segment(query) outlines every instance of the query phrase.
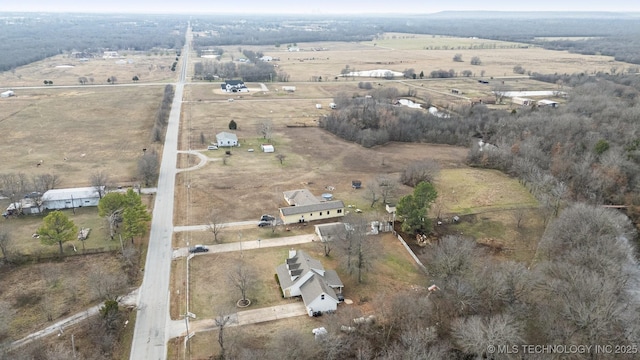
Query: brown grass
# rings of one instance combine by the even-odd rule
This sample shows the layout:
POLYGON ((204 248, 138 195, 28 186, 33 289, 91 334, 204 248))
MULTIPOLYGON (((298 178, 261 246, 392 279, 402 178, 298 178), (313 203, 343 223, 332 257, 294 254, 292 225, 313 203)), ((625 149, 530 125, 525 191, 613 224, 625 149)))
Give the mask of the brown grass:
MULTIPOLYGON (((175 55, 149 55, 131 52, 120 52, 124 59, 107 59, 97 58, 84 62, 65 54, 52 57, 17 68, 15 72, 6 72, 0 73, 0 83, 7 87, 30 86, 43 86, 44 79, 53 81, 53 85, 80 85, 79 77, 94 78, 93 82, 88 81, 87 85, 108 85, 107 79, 114 75, 117 80, 116 84, 133 84, 132 78, 137 75, 141 82, 167 82, 175 78, 175 73, 170 70, 171 65, 175 59, 175 55), (124 65, 116 62, 120 60, 125 60, 124 65)), ((19 90, 16 95, 21 95, 23 90, 19 90)))
POLYGON ((51 324, 47 319, 46 312, 50 312, 54 320, 79 312, 96 303, 87 274, 99 269, 109 274, 118 274, 122 272, 118 258, 112 254, 106 253, 93 255, 69 257, 60 262, 50 262, 26 265, 15 268, 3 268, 3 275, 0 279, 0 286, 3 290, 0 294, 0 300, 10 305, 11 313, 10 318, 9 335, 12 339, 17 339, 51 324))
POLYGON ((132 88, 93 88, 84 90, 54 89, 28 90, 7 101, 0 101, 0 131, 3 135, 3 141, 0 145, 0 159, 4 173, 21 172, 29 176, 44 173, 52 173, 58 175, 61 181, 58 187, 89 186, 91 173, 98 171, 107 172, 113 185, 129 185, 136 182, 137 160, 143 153, 142 148, 152 149, 158 146, 151 143, 151 129, 156 111, 162 99, 163 88, 158 86, 132 88), (41 166, 35 167, 40 160, 44 161, 41 166))

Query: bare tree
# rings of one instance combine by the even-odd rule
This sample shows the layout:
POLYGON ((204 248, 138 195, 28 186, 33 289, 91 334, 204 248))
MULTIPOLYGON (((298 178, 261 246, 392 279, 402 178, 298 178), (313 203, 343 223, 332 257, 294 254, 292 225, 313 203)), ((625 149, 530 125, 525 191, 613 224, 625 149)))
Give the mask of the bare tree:
MULTIPOLYGON (((523 343, 523 330, 520 322, 516 321, 516 319, 509 315, 498 314, 485 319, 480 316, 473 316, 466 318, 460 318, 453 321, 452 328, 452 335, 458 348, 467 354, 476 356, 483 359, 487 354, 487 349, 492 345, 506 345, 508 346, 519 345, 523 343)), ((508 354, 497 354, 502 356, 498 357, 494 354, 489 354, 497 359, 503 358, 508 359, 508 354)))
POLYGON ((279 161, 281 165, 282 165, 285 159, 286 159, 286 155, 282 154, 277 154, 276 157, 279 161))
POLYGON ((224 332, 227 326, 235 322, 235 318, 234 314, 219 313, 214 319, 214 323, 218 330, 218 336, 217 340, 220 347, 220 351, 219 358, 222 360, 226 359, 226 353, 224 332))
POLYGON ((378 201, 379 199, 379 191, 378 184, 374 181, 370 181, 366 184, 364 194, 365 199, 369 201, 370 203, 370 207, 373 208, 378 201))
POLYGON ((402 172, 400 182, 408 186, 414 187, 422 181, 431 182, 436 178, 439 172, 440 168, 439 164, 433 160, 419 160, 421 161, 416 161, 408 165, 406 169, 402 172))
POLYGON ((349 214, 345 218, 345 229, 338 237, 336 244, 341 254, 345 268, 348 270, 349 274, 355 275, 360 284, 363 280, 363 276, 365 272, 369 271, 372 267, 378 254, 378 247, 374 242, 373 237, 367 235, 369 228, 369 223, 365 217, 349 214))
POLYGON ((387 175, 377 175, 375 181, 377 186, 379 190, 380 198, 383 204, 387 204, 395 197, 398 188, 398 184, 397 180, 387 175))
POLYGON ((95 172, 91 174, 91 184, 94 189, 98 192, 100 200, 104 195, 108 186, 109 178, 108 174, 104 171, 100 170, 95 172))
POLYGON ((516 223, 516 228, 519 229, 523 226, 523 222, 526 220, 527 210, 528 209, 520 207, 513 210, 512 213, 513 218, 516 223))
POLYGON ((89 277, 90 283, 92 288, 92 292, 94 299, 107 300, 113 300, 117 298, 125 288, 126 284, 123 277, 118 274, 108 272, 99 266, 95 266, 90 270, 89 277))
POLYGON ((250 302, 247 298, 247 291, 250 291, 253 287, 255 283, 256 276, 250 267, 243 260, 239 260, 235 265, 235 269, 229 273, 228 278, 229 283, 240 291, 241 295, 241 298, 238 303, 242 306, 246 306, 250 304, 250 302))
POLYGON ((219 236, 225 227, 226 225, 223 219, 222 212, 219 210, 215 209, 211 211, 209 218, 208 230, 213 234, 215 244, 220 242, 219 236))
POLYGON ((0 229, 0 250, 2 251, 3 259, 4 262, 7 263, 11 261, 11 255, 13 247, 13 242, 10 233, 5 229, 0 229))
POLYGON ((139 159, 138 164, 138 173, 142 178, 146 186, 151 185, 158 178, 159 164, 158 153, 154 150, 151 151, 146 151, 144 155, 139 159))
POLYGON ((273 130, 273 123, 271 119, 263 119, 257 126, 257 133, 262 136, 264 140, 270 140, 272 136, 273 130))
POLYGON ((0 175, 0 194, 8 198, 11 204, 16 204, 16 212, 19 214, 21 211, 21 204, 19 200, 22 198, 24 194, 28 191, 29 185, 28 179, 24 173, 12 173, 8 174, 4 174, 0 175))

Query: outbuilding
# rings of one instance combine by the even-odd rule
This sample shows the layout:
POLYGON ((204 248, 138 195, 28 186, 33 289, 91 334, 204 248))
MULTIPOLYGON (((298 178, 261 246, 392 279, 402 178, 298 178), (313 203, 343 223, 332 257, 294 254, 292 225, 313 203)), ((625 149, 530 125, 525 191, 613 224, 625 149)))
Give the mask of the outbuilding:
POLYGON ((0 93, 0 97, 5 98, 11 97, 16 95, 15 94, 14 91, 10 90, 7 90, 7 91, 0 93))
POLYGON ((217 146, 237 146, 238 144, 238 139, 236 135, 232 133, 226 132, 221 132, 216 135, 217 146))
POLYGON ((273 145, 271 144, 262 144, 261 147, 262 151, 266 153, 273 153, 275 150, 273 145))
MULTIPOLYGON (((96 187, 83 187, 79 188, 55 189, 46 191, 42 196, 42 206, 44 209, 53 210, 91 206, 97 206, 100 199, 100 193, 96 187)), ((104 192, 104 186, 100 191, 104 192)))

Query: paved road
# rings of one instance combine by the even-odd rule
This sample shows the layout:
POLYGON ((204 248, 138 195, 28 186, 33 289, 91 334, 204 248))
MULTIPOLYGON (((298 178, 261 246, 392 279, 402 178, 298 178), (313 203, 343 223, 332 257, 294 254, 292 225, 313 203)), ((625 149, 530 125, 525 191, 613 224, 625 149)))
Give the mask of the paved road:
MULTIPOLYGON (((175 226, 173 231, 177 232, 198 231, 209 231, 209 225, 208 224, 204 225, 197 225, 175 226)), ((223 228, 236 227, 257 227, 259 221, 241 221, 237 222, 233 222, 221 224, 225 227, 223 228)))
MULTIPOLYGON (((294 236, 268 239, 259 239, 247 241, 229 243, 210 245, 208 247, 210 252, 196 254, 196 256, 205 256, 209 254, 247 250, 252 250, 262 248, 277 247, 301 244, 312 242, 317 238, 314 234, 295 235, 294 236)), ((174 258, 188 256, 188 248, 179 248, 174 250, 173 255, 174 258)))
POLYGON ((169 298, 170 266, 173 250, 171 246, 173 229, 174 190, 175 186, 179 126, 185 79, 186 75, 191 37, 191 30, 189 25, 186 34, 186 40, 182 55, 182 66, 173 101, 166 133, 151 227, 147 256, 143 281, 139 294, 137 315, 130 356, 130 360, 165 360, 167 352, 167 342, 169 338, 168 328, 170 323, 169 308, 169 298))

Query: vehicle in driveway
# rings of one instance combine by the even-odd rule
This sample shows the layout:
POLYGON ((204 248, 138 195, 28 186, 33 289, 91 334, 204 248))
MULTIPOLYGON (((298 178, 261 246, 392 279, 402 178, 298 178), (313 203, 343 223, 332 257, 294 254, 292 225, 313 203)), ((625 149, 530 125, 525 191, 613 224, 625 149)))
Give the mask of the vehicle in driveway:
POLYGON ((272 225, 272 221, 267 221, 261 220, 258 224, 259 227, 271 226, 272 225))
POLYGON ((275 217, 267 214, 263 214, 260 220, 261 221, 274 221, 275 219, 275 217))
POLYGON ((210 249, 206 246, 202 245, 196 245, 188 250, 191 253, 202 253, 210 251, 208 250, 210 249))
POLYGON ((216 150, 219 148, 215 145, 209 145, 207 148, 207 150, 216 150))

